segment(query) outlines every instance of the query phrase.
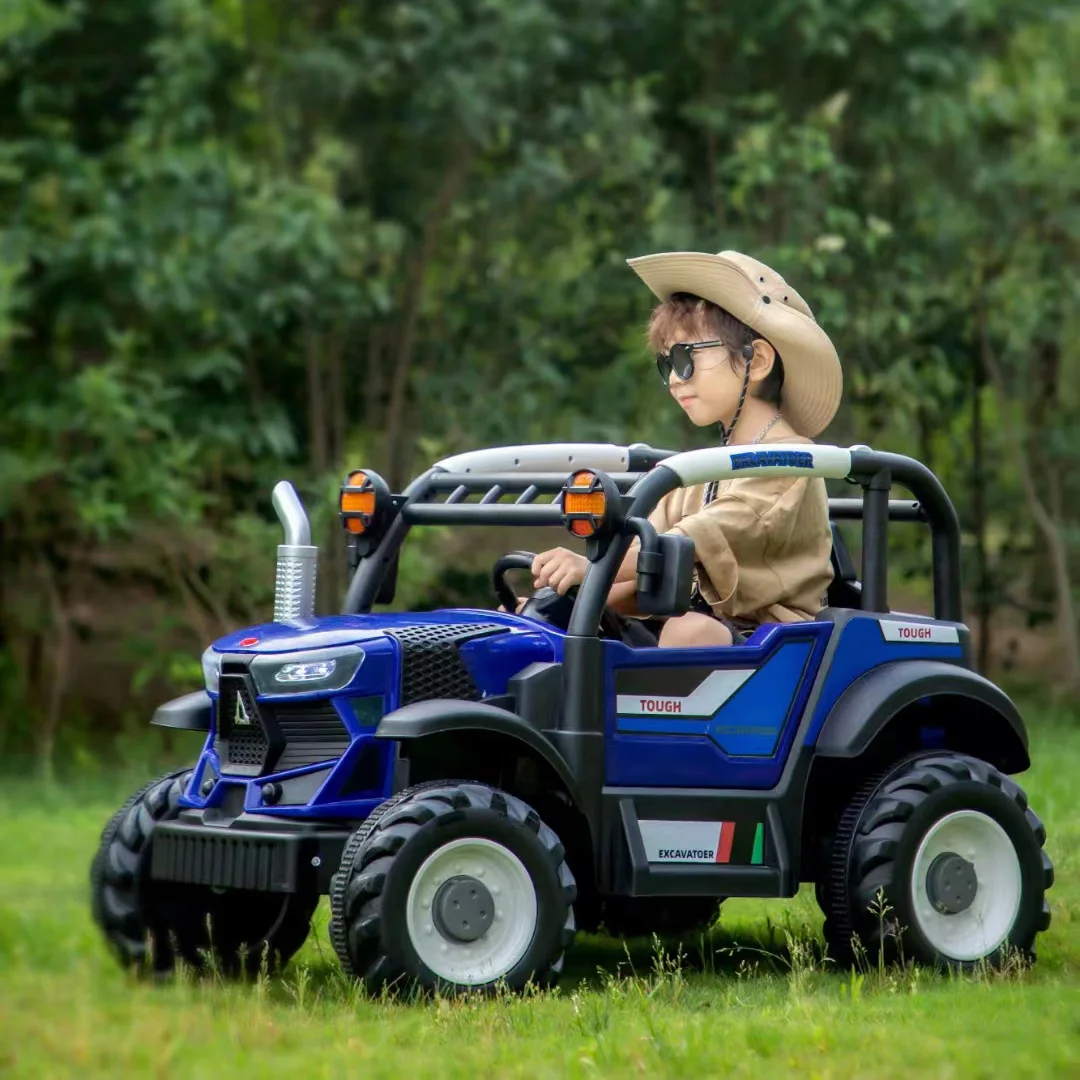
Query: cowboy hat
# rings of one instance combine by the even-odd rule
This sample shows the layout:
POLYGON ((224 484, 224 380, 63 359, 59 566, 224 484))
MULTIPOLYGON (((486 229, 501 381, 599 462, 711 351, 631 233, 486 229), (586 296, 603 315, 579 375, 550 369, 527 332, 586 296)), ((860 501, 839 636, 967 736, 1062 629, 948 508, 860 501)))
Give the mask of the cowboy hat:
POLYGON ((797 432, 808 437, 816 436, 829 424, 836 412, 842 396, 842 373, 836 349, 802 297, 772 268, 740 252, 726 251, 715 254, 692 252, 659 253, 627 260, 628 264, 662 302, 675 293, 689 293, 721 306, 772 344, 784 362, 783 415, 797 432))

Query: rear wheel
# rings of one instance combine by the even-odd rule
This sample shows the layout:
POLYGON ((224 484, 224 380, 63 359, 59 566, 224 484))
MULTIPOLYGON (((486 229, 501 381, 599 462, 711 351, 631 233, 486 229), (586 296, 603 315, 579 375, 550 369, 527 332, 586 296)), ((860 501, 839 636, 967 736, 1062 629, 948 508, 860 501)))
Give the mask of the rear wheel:
POLYGON ((405 791, 381 806, 349 840, 331 887, 331 937, 343 966, 374 991, 384 986, 487 990, 502 982, 512 990, 553 981, 561 970, 564 951, 573 937, 576 887, 558 837, 525 802, 482 784, 447 781, 427 784, 405 791))
POLYGON ((842 816, 832 847, 829 875, 819 893, 826 913, 825 931, 832 955, 844 963, 852 961, 854 934, 873 960, 882 952, 890 960, 905 956, 928 965, 964 968, 981 961, 998 964, 1013 950, 1033 959, 1035 936, 1049 926, 1050 914, 1044 893, 1053 883, 1053 867, 1042 849, 1046 831, 1027 803, 1025 792, 1011 779, 981 760, 959 754, 934 753, 907 760, 853 801, 842 816))
POLYGON ((236 890, 216 890, 203 886, 152 881, 149 873, 153 831, 158 822, 174 819, 179 813, 179 798, 189 783, 191 772, 179 772, 160 778, 137 792, 106 825, 91 870, 92 908, 94 918, 123 966, 148 968, 161 975, 172 970, 178 956, 193 967, 202 968, 211 960, 224 974, 255 973, 265 964, 271 969, 284 964, 304 943, 318 897, 236 890))

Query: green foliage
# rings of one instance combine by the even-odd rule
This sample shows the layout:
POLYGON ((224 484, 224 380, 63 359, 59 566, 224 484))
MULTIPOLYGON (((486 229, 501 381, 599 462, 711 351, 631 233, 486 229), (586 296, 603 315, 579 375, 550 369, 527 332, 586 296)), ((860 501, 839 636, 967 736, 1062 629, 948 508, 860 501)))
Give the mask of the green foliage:
MULTIPOLYGON (((984 591, 1045 611, 1057 589, 1040 564, 1047 531, 1033 528, 1013 448, 1033 430, 1036 492, 1074 555, 1078 326, 1074 266, 1078 249, 1076 8, 1044 0, 807 0, 571 5, 552 0, 289 2, 282 0, 8 0, 0 14, 0 571, 0 644, 22 675, 29 710, 43 716, 59 680, 62 712, 90 644, 120 653, 125 635, 193 656, 221 628, 266 617, 275 537, 268 491, 284 475, 301 485, 325 551, 320 601, 332 608, 345 586, 330 494, 346 466, 374 466, 399 486, 435 454, 487 443, 579 439, 701 444, 659 392, 641 343, 649 302, 623 259, 656 249, 741 247, 773 263, 798 286, 838 344, 847 372, 846 405, 830 436, 919 454, 940 470, 977 545, 968 545, 984 591), (974 385, 983 384, 980 463, 971 471, 974 385), (133 616, 127 630, 108 617, 112 598, 133 616), (71 645, 50 651, 49 637, 66 626, 71 645), (990 382, 984 349, 998 359, 1002 379, 990 382)), ((400 601, 418 603, 459 589, 441 581, 439 535, 406 549, 400 601)), ((175 681, 170 663, 133 666, 148 695, 175 681)), ((486 603, 471 567, 459 588, 486 603)))

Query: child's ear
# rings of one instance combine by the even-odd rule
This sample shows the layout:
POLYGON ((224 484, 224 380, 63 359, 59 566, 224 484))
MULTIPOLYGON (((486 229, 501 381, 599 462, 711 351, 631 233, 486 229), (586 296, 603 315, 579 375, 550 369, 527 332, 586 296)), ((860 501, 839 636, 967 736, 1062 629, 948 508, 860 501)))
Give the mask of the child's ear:
POLYGON ((763 339, 759 338, 753 341, 753 355, 750 362, 750 382, 757 382, 766 378, 771 371, 775 361, 776 353, 772 345, 763 339))

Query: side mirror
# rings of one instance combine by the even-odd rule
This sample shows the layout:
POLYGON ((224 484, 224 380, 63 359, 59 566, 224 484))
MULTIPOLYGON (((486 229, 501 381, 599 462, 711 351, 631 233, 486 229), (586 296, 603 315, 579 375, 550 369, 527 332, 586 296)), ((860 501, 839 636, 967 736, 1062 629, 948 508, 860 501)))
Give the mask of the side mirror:
POLYGON ((694 544, 691 538, 675 534, 657 535, 647 522, 635 519, 647 528, 635 527, 634 531, 640 536, 642 543, 638 558, 637 590, 636 605, 641 614, 660 616, 679 616, 689 611, 695 558, 694 544))

